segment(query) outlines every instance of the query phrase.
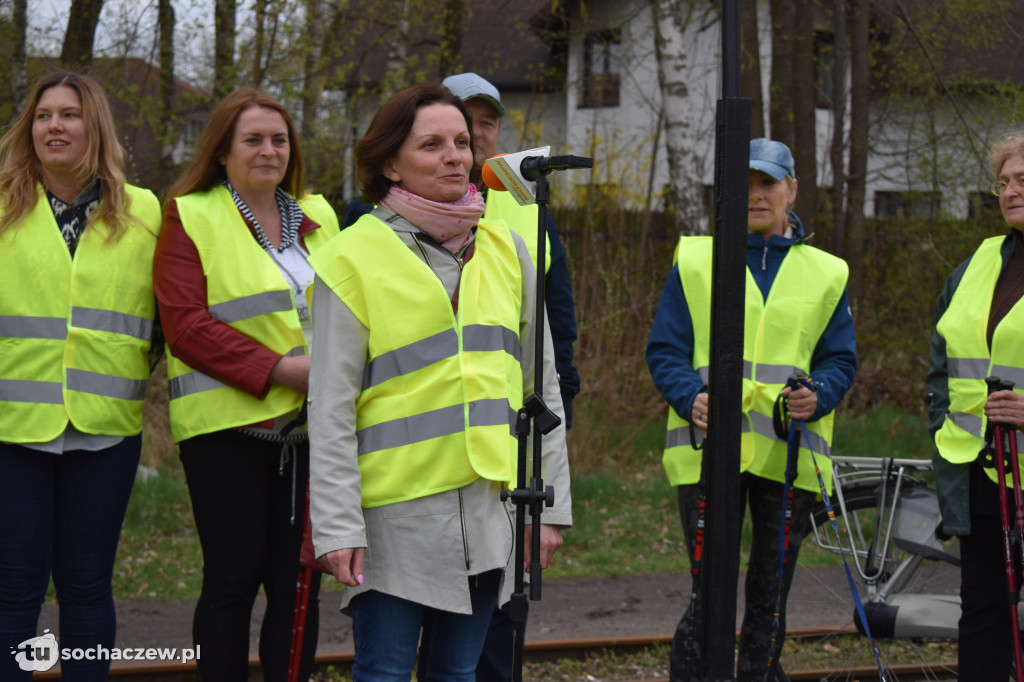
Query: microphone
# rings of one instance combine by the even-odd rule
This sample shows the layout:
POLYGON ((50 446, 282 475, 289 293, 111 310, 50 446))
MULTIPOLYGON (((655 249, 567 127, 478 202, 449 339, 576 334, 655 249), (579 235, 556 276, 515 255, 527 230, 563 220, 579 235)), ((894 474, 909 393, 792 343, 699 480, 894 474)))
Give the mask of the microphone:
POLYGON ((520 205, 536 204, 536 180, 554 170, 566 170, 580 168, 592 168, 593 159, 571 155, 550 157, 550 145, 509 154, 501 154, 486 160, 481 172, 482 178, 488 188, 498 191, 509 191, 520 205))

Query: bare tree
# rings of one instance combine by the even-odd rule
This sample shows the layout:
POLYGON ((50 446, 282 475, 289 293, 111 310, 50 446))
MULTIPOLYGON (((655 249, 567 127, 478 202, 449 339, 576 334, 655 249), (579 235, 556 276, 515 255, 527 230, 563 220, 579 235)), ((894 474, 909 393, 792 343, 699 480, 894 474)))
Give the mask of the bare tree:
POLYGON ((688 96, 687 78, 691 69, 684 44, 688 29, 692 30, 699 3, 712 12, 710 5, 699 0, 650 0, 659 86, 661 93, 661 109, 658 119, 663 122, 664 139, 670 178, 669 199, 676 212, 676 217, 688 225, 691 230, 698 229, 698 221, 703 213, 700 183, 694 170, 697 166, 693 151, 694 145, 691 137, 696 134, 695 113, 687 100, 688 96))
POLYGON ((814 232, 818 205, 816 154, 816 112, 817 90, 815 79, 814 32, 813 16, 815 0, 794 0, 795 19, 792 37, 792 54, 794 136, 792 149, 800 188, 796 201, 796 211, 803 221, 807 234, 814 232))
POLYGON ((78 69, 90 64, 92 60, 93 47, 96 29, 103 6, 103 0, 72 0, 69 12, 67 27, 60 57, 60 64, 66 68, 78 69))
POLYGON ((869 30, 869 0, 853 0, 852 24, 850 37, 851 47, 851 97, 848 190, 846 213, 846 259, 850 268, 850 275, 848 289, 851 301, 855 307, 860 301, 863 261, 864 227, 864 210, 866 187, 870 93, 869 70, 870 39, 869 30))
POLYGON ((328 23, 324 14, 322 0, 306 0, 306 36, 308 40, 304 57, 303 74, 302 111, 301 132, 304 139, 312 139, 315 132, 315 121, 318 104, 325 77, 325 72, 322 61, 324 52, 322 42, 324 38, 324 26, 328 23))
POLYGON ((20 111, 24 104, 27 90, 27 70, 26 47, 27 13, 26 6, 28 0, 13 0, 11 25, 12 35, 12 48, 10 58, 10 100, 13 107, 12 118, 20 111))
POLYGON ((846 109, 846 97, 847 43, 846 10, 847 0, 833 0, 832 16, 834 32, 833 67, 832 99, 833 127, 830 151, 830 162, 832 173, 831 203, 833 221, 832 250, 834 254, 841 256, 845 253, 845 233, 844 210, 845 188, 844 151, 844 125, 846 109))
POLYGON ((765 137, 763 101, 757 16, 758 0, 744 0, 741 5, 741 96, 751 99, 751 138, 765 137))
POLYGON ((234 58, 236 18, 236 0, 216 0, 215 11, 214 81, 213 94, 215 99, 221 99, 232 91, 235 86, 235 71, 234 58))
POLYGON ((175 54, 174 41, 175 13, 170 0, 158 0, 158 24, 160 77, 158 90, 159 106, 159 122, 158 137, 161 147, 159 162, 159 176, 162 188, 170 185, 174 172, 174 163, 172 154, 176 115, 174 107, 175 81, 175 54))
POLYGON ((772 58, 770 97, 770 134, 773 139, 783 142, 792 148, 794 139, 793 75, 792 71, 793 59, 792 45, 789 39, 795 29, 794 24, 795 20, 793 0, 771 0, 770 4, 772 27, 772 58))

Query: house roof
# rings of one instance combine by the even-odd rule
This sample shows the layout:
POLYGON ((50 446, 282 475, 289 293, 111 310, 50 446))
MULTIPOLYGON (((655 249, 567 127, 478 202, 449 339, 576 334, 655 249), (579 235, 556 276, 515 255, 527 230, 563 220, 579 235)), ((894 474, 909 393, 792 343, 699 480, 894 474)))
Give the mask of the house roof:
MULTIPOLYGON (((558 89, 564 79, 564 60, 565 44, 551 28, 549 0, 475 0, 465 4, 461 19, 460 43, 456 71, 477 71, 503 91, 529 91, 558 89)), ((397 56, 399 46, 405 46, 405 56, 392 70, 399 66, 405 70, 404 81, 439 80, 451 73, 438 73, 438 55, 441 43, 443 0, 427 0, 409 7, 404 34, 394 12, 388 10, 384 1, 355 0, 336 25, 346 29, 334 46, 336 55, 332 61, 333 86, 350 89, 362 86, 374 88, 387 80, 389 59, 397 56)))

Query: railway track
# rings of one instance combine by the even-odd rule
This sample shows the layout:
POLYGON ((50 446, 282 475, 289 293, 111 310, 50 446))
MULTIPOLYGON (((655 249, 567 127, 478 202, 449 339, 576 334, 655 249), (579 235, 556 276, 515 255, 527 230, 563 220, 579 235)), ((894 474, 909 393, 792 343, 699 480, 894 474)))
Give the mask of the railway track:
MULTIPOLYGON (((672 639, 671 635, 604 637, 580 639, 549 640, 529 642, 525 646, 527 663, 568 659, 582 659, 604 652, 612 652, 621 656, 658 645, 669 645, 672 639)), ((108 679, 118 682, 174 682, 197 679, 195 662, 183 663, 153 662, 117 664, 112 666, 108 679)), ((955 667, 914 665, 890 667, 893 678, 905 682, 916 680, 954 680, 956 675, 955 667)), ((354 652, 344 651, 319 653, 316 657, 318 667, 332 666, 343 670, 353 663, 354 652)), ((832 669, 790 670, 789 677, 794 681, 832 679, 836 671, 832 669)), ((848 672, 849 678, 865 682, 878 679, 878 669, 866 666, 848 672)), ((787 637, 806 637, 823 636, 834 633, 835 629, 806 628, 788 632, 787 637)), ((32 680, 60 680, 59 671, 36 672, 32 680)), ((254 656, 250 661, 250 679, 258 679, 259 660, 254 656)), ((667 682, 667 678, 646 677, 643 682, 667 682)))

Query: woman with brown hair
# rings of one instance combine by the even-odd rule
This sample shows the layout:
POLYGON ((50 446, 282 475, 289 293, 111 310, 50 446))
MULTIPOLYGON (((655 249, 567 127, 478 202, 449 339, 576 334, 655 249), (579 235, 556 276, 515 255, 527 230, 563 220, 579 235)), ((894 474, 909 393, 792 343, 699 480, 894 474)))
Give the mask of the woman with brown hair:
MULTIPOLYGON (((194 642, 203 647, 198 663, 202 678, 219 682, 247 679, 250 614, 261 584, 268 598, 260 636, 260 657, 266 681, 287 679, 308 467, 308 444, 301 414, 308 383, 310 318, 304 291, 314 276, 305 258, 339 229, 334 211, 320 195, 306 194, 300 144, 290 115, 274 98, 245 87, 227 96, 214 111, 188 167, 169 192, 155 263, 154 282, 167 343, 171 428, 180 450, 204 558, 203 585, 193 624, 194 642)), ((317 639, 319 577, 311 586, 299 679, 308 678, 317 639)))
MULTIPOLYGON (((507 601, 512 579, 505 576, 513 551, 513 514, 499 498, 502 488, 514 482, 516 412, 533 390, 534 361, 545 362, 544 401, 560 416, 562 411, 549 331, 536 326, 533 265, 525 243, 501 221, 481 220, 485 203, 468 180, 473 161, 471 126, 462 102, 441 85, 427 83, 400 90, 381 107, 354 152, 363 201, 379 205, 310 258, 317 275, 314 297, 314 351, 310 385, 311 465, 311 513, 316 554, 338 580, 347 585, 341 605, 353 618, 355 649, 354 681, 410 679, 422 630, 427 623, 434 634, 420 652, 419 680, 472 680, 495 604, 507 601), (546 333, 545 358, 534 358, 534 333, 546 333)), ((564 428, 560 426, 544 438, 544 480, 555 487, 555 507, 544 510, 539 563, 545 568, 561 543, 561 528, 572 524, 564 428)))
MULTIPOLYGON (((51 634, 50 664, 33 654, 44 647, 31 643, 52 573, 60 609, 60 645, 65 648, 113 648, 117 623, 111 585, 116 549, 141 450, 142 406, 150 370, 148 356, 156 311, 152 280, 152 261, 160 225, 160 207, 153 193, 125 183, 124 156, 105 94, 95 80, 80 74, 57 70, 39 78, 18 121, 0 141, 0 558, 0 649, 15 655, 0 656, 0 680, 29 680, 33 671, 52 667, 58 653, 51 634)), ((110 660, 95 657, 61 661, 65 680, 106 680, 110 660)))

